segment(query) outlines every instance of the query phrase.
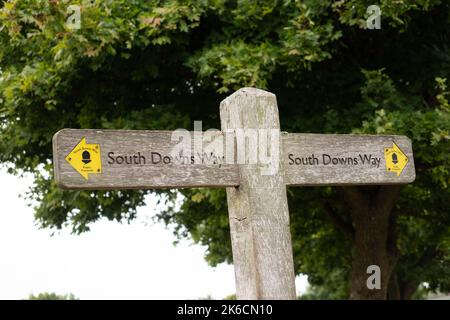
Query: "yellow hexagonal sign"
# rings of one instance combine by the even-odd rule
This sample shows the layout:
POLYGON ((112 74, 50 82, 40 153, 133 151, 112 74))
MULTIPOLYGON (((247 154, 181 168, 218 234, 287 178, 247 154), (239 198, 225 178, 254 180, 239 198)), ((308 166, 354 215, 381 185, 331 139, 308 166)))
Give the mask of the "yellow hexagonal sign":
POLYGON ((400 175, 407 164, 408 162, 408 158, 404 152, 393 142, 393 147, 391 148, 385 148, 384 151, 386 166, 386 170, 389 172, 393 172, 397 174, 397 176, 401 176, 400 175))
POLYGON ((89 179, 89 174, 98 174, 102 172, 101 156, 99 144, 87 144, 84 136, 81 140, 69 154, 65 159, 80 175, 87 180, 89 179))

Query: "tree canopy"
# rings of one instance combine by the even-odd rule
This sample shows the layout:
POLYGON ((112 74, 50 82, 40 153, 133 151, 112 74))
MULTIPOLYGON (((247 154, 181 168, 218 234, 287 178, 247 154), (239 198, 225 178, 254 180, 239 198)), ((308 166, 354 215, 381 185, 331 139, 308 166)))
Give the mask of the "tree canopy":
MULTIPOLYGON (((175 235, 180 238, 189 237, 195 242, 207 246, 206 260, 212 265, 232 261, 225 193, 223 189, 198 189, 146 191, 63 191, 53 183, 51 144, 52 135, 61 128, 162 129, 191 128, 193 120, 203 120, 203 128, 219 128, 218 105, 224 97, 242 86, 255 86, 275 93, 278 101, 282 130, 294 132, 402 134, 412 139, 417 180, 403 188, 387 216, 386 243, 394 256, 389 284, 389 298, 409 298, 424 281, 430 290, 450 291, 450 113, 448 80, 450 76, 450 4, 446 0, 379 1, 381 12, 381 30, 368 30, 366 25, 368 0, 333 1, 329 0, 279 1, 173 0, 169 1, 127 0, 68 1, 13 0, 0 2, 0 162, 6 164, 12 173, 33 172, 36 181, 28 196, 38 202, 34 215, 40 226, 48 228, 71 227, 76 234, 89 230, 89 224, 102 217, 117 221, 133 219, 147 192, 159 192, 170 208, 159 214, 158 219, 175 227, 175 235), (79 30, 67 26, 68 5, 79 5, 81 12, 81 24, 79 30), (180 208, 173 203, 181 195, 183 200, 180 208)), ((323 186, 322 188, 288 188, 295 267, 296 273, 306 273, 311 284, 331 288, 335 298, 347 298, 350 292, 349 280, 357 249, 354 233, 361 229, 351 202, 352 195, 371 202, 381 187, 360 187, 356 191, 323 186)))
POLYGON ((32 294, 29 295, 28 300, 80 300, 74 296, 76 295, 70 294, 66 294, 62 295, 51 292, 52 293, 47 292, 43 292, 36 295, 32 294))

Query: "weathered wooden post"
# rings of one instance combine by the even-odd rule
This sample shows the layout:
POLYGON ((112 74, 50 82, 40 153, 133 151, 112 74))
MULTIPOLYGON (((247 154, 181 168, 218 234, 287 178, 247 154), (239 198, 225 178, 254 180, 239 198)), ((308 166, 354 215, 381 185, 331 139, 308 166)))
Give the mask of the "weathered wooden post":
POLYGON ((220 108, 222 132, 174 131, 63 129, 53 136, 53 158, 56 183, 62 188, 76 190, 96 190, 211 187, 226 188, 236 279, 237 295, 239 299, 296 299, 286 186, 350 185, 396 185, 409 183, 415 180, 415 172, 411 140, 404 136, 390 135, 356 135, 287 133, 280 136, 280 124, 275 94, 253 88, 242 88, 223 101, 220 108), (201 148, 206 139, 211 142, 206 151, 201 148), (208 148, 212 145, 219 146, 217 150, 208 148))
MULTIPOLYGON (((281 159, 277 156, 275 166, 280 169, 265 175, 262 171, 268 168, 257 159, 257 164, 239 164, 240 183, 238 187, 227 187, 227 197, 236 282, 237 299, 296 299, 295 279, 289 222, 289 215, 286 191, 286 186, 282 172, 281 159)), ((277 103, 275 95, 265 91, 253 88, 242 88, 222 101, 220 108, 221 123, 222 131, 227 132, 234 130, 237 137, 236 128, 243 134, 249 130, 258 130, 257 140, 263 135, 276 129, 279 133, 280 127, 277 103)), ((270 149, 272 141, 264 144, 257 142, 259 148, 266 147, 270 149)), ((245 139, 244 144, 236 149, 246 152, 250 151, 245 146, 245 139)), ((271 150, 251 150, 261 155, 271 150)), ((279 134, 274 137, 280 138, 279 134)))

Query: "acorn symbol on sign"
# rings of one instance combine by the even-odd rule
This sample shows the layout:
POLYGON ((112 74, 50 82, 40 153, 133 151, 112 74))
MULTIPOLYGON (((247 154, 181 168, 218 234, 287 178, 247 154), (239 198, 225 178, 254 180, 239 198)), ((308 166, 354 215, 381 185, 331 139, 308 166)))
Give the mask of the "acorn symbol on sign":
POLYGON ((393 153, 392 156, 392 162, 395 164, 399 163, 398 162, 398 158, 396 153, 393 153))
POLYGON ((91 162, 90 155, 91 154, 87 151, 84 151, 82 154, 82 161, 85 165, 91 162))

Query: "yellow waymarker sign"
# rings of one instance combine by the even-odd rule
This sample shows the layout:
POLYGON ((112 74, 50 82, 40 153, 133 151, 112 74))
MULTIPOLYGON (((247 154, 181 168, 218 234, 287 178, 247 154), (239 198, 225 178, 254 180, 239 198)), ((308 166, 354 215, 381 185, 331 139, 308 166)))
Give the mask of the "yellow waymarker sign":
POLYGON ((77 145, 69 154, 65 159, 70 163, 75 170, 87 180, 89 174, 97 173, 101 173, 102 171, 101 159, 100 146, 99 144, 87 144, 84 136, 77 145))
POLYGON ((393 147, 391 148, 385 148, 384 152, 385 156, 386 166, 386 170, 390 172, 395 172, 399 177, 400 175, 407 164, 408 163, 408 159, 404 152, 393 142, 393 147))

